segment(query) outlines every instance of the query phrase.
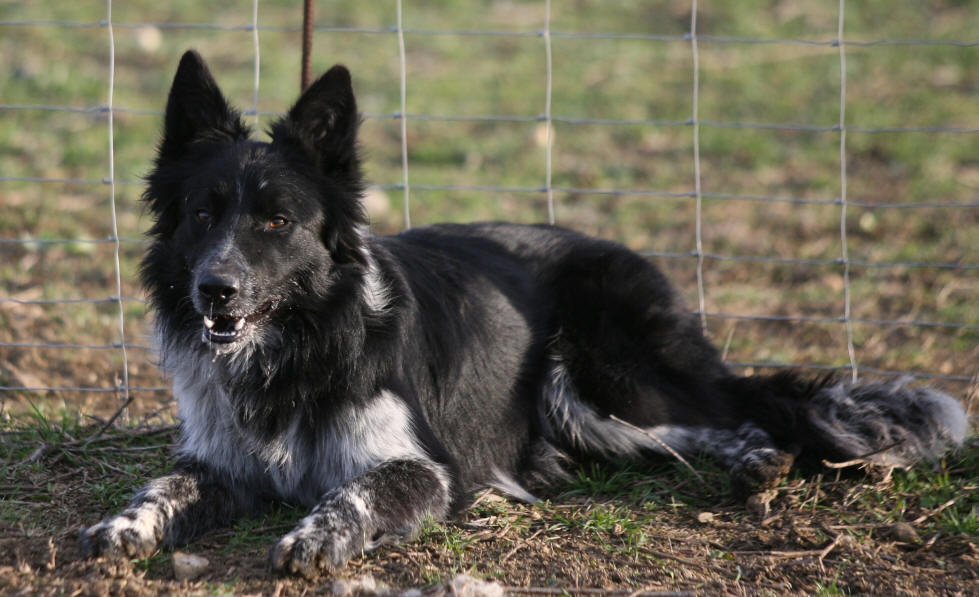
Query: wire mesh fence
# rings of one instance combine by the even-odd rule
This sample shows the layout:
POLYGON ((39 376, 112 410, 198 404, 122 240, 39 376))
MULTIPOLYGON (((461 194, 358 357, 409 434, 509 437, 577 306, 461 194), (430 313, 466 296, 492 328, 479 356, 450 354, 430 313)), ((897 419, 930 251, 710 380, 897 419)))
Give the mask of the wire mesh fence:
MULTIPOLYGON (((397 0, 371 4, 340 2, 319 6, 314 28, 314 70, 344 61, 352 68, 365 120, 362 134, 372 186, 366 200, 376 230, 383 233, 442 220, 496 219, 546 221, 617 239, 661 264, 681 288, 732 366, 742 370, 793 367, 851 375, 920 377, 971 400, 979 358, 979 210, 979 138, 976 22, 969 5, 867 3, 781 3, 774 9, 737 2, 420 2, 397 0)), ((168 413, 166 382, 155 371, 144 301, 135 278, 147 223, 139 205, 140 176, 147 170, 176 56, 192 45, 210 59, 219 80, 258 130, 298 94, 300 4, 241 2, 155 4, 107 2, 103 5, 20 3, 0 7, 0 48, 9 67, 0 93, 0 252, 4 263, 0 283, 0 397, 8 409, 61 401, 103 419, 131 400, 139 413, 168 413)))

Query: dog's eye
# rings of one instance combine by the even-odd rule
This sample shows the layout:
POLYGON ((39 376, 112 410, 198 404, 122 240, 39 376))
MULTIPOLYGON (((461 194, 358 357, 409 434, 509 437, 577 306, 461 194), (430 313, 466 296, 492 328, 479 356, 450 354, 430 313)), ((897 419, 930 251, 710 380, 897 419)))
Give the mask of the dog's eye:
POLYGON ((211 215, 209 211, 202 209, 195 211, 195 216, 199 222, 207 224, 211 222, 211 215))
POLYGON ((285 227, 289 222, 284 217, 280 216, 275 216, 269 220, 268 225, 269 229, 279 229, 285 227))

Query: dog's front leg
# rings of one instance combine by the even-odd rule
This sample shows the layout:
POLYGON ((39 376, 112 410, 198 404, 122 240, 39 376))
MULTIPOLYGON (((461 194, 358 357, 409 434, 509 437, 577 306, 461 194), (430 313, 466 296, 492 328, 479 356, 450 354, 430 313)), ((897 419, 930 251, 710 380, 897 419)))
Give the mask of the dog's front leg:
POLYGON ((427 515, 440 519, 448 513, 451 501, 450 481, 443 467, 431 461, 406 459, 387 461, 324 495, 318 505, 272 548, 269 558, 273 571, 313 577, 323 571, 334 571, 355 555, 375 548, 384 543, 410 536, 419 530, 427 515))
POLYGON ((124 511, 95 525, 81 529, 79 536, 79 550, 82 557, 95 557, 101 555, 120 555, 130 557, 148 557, 161 545, 177 547, 212 529, 230 524, 243 508, 242 495, 248 492, 234 492, 205 466, 188 461, 179 462, 170 474, 153 480, 138 492, 124 511))

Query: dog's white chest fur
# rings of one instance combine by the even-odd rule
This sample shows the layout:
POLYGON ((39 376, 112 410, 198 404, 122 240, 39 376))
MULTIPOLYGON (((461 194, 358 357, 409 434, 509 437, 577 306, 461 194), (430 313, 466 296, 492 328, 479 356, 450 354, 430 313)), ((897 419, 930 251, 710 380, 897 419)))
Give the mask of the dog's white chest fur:
POLYGON ((317 423, 304 419, 299 409, 284 431, 271 438, 260 438, 237 423, 231 398, 219 382, 215 369, 221 364, 184 358, 172 368, 174 394, 178 401, 182 430, 179 453, 204 463, 240 482, 265 488, 274 487, 280 498, 309 505, 315 504, 324 492, 336 487, 385 461, 395 459, 427 459, 414 434, 409 410, 403 401, 390 391, 382 391, 367 403, 341 410, 327 422, 317 423))

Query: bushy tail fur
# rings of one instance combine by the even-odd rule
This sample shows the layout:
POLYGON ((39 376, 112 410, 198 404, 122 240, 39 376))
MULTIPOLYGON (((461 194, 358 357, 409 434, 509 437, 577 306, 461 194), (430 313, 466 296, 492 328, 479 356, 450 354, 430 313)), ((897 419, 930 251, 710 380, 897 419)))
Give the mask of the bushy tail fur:
POLYGON ((828 377, 809 382, 792 373, 780 373, 775 375, 732 379, 730 389, 739 399, 744 417, 753 421, 769 433, 777 444, 798 453, 802 461, 832 460, 839 461, 862 458, 885 465, 905 467, 920 461, 934 461, 963 442, 968 428, 967 414, 957 400, 936 390, 912 387, 907 379, 856 384, 828 377))

